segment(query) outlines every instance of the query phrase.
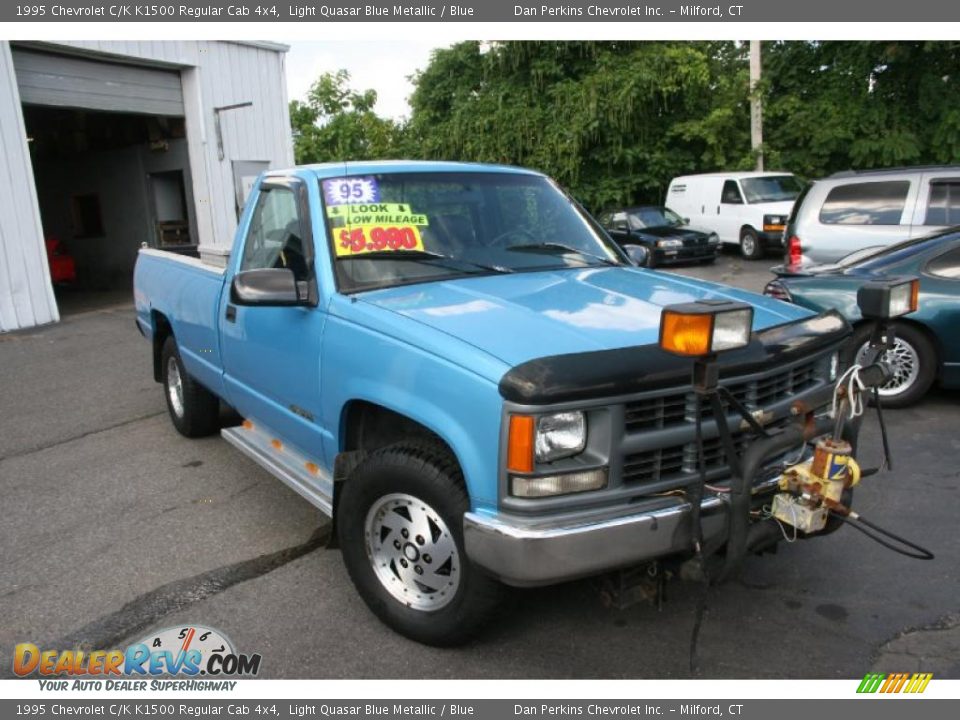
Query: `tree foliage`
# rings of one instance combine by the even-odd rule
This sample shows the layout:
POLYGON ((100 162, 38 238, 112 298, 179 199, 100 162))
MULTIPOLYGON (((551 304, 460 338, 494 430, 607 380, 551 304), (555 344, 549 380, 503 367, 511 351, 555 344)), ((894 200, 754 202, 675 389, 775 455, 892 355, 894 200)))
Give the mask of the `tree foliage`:
MULTIPOLYGON (((352 91, 346 71, 322 75, 304 103, 291 103, 298 162, 393 157, 496 162, 534 167, 552 175, 594 211, 615 204, 662 200, 669 179, 682 173, 753 168, 755 160, 750 147, 747 44, 730 42, 518 42, 484 43, 469 41, 435 51, 428 66, 415 76, 410 120, 402 126, 374 114, 375 93, 352 91)), ((960 42, 773 42, 764 44, 764 152, 767 166, 814 178, 841 169, 960 161, 960 42)))
POLYGON ((401 129, 391 120, 380 117, 375 112, 376 92, 371 89, 361 92, 354 91, 349 86, 350 75, 345 69, 333 73, 324 73, 315 81, 303 102, 295 100, 290 103, 290 115, 293 132, 295 159, 298 164, 350 160, 377 159, 391 156, 399 144, 401 129))

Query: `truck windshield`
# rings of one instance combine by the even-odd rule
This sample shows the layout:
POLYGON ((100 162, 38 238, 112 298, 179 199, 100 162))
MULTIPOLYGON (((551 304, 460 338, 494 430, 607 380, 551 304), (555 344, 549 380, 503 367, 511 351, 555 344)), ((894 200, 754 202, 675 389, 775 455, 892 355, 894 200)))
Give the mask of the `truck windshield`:
POLYGON ((741 179, 741 185, 748 203, 757 203, 795 200, 800 193, 802 188, 800 183, 795 176, 790 175, 760 177, 741 179))
POLYGON ((551 181, 541 176, 502 172, 434 173, 394 173, 334 178, 322 180, 324 211, 340 290, 350 292, 470 275, 628 264, 621 253, 594 221, 551 181))

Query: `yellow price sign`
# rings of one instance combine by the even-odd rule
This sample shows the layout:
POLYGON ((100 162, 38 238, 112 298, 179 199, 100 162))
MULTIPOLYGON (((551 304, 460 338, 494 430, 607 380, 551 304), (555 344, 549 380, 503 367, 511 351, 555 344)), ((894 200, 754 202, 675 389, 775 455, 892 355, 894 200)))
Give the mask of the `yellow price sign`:
POLYGON ((413 225, 390 225, 368 224, 366 225, 350 225, 333 231, 335 236, 335 249, 337 256, 347 256, 379 251, 425 250, 419 229, 413 225))
POLYGON ((414 212, 409 204, 403 203, 368 203, 366 204, 338 205, 329 205, 326 210, 327 216, 330 220, 342 219, 346 226, 365 225, 390 225, 401 226, 406 225, 425 226, 429 225, 429 218, 424 214, 414 212))

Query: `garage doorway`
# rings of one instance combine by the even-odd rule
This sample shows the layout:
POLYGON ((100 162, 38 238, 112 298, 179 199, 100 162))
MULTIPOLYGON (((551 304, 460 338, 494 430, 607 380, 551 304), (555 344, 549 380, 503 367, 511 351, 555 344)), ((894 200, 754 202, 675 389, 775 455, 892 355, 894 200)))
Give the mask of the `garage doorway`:
POLYGON ((195 254, 197 234, 179 72, 51 54, 16 48, 13 53, 42 224, 57 300, 62 314, 131 301, 132 272, 141 244, 195 254))

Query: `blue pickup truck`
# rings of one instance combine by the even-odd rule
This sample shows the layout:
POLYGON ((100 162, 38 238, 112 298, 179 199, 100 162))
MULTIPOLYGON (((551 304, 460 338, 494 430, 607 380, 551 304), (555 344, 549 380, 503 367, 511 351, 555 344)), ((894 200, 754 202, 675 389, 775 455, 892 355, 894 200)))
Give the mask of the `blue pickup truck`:
MULTIPOLYGON (((334 536, 358 591, 374 613, 395 630, 425 643, 450 644, 464 640, 494 609, 504 585, 534 587, 692 553, 691 510, 695 501, 705 542, 723 545, 730 524, 725 486, 730 474, 716 419, 706 413, 696 442, 690 360, 664 352, 657 343, 663 307, 691 302, 733 300, 753 306, 750 345, 722 356, 719 381, 768 429, 797 423, 801 448, 830 401, 838 348, 850 330, 844 321, 752 293, 637 267, 573 199, 541 173, 510 167, 459 163, 378 162, 326 164, 265 173, 253 189, 225 267, 153 249, 142 249, 135 270, 136 324, 152 345, 155 380, 163 384, 172 423, 187 438, 221 432, 225 439, 334 519, 334 536), (217 417, 221 401, 238 411, 243 424, 221 429, 217 417), (706 481, 703 497, 688 494, 692 480, 701 470, 706 481)), ((750 441, 750 424, 730 414, 737 448, 750 441)), ((752 493, 762 496, 772 477, 758 471, 752 493)))

